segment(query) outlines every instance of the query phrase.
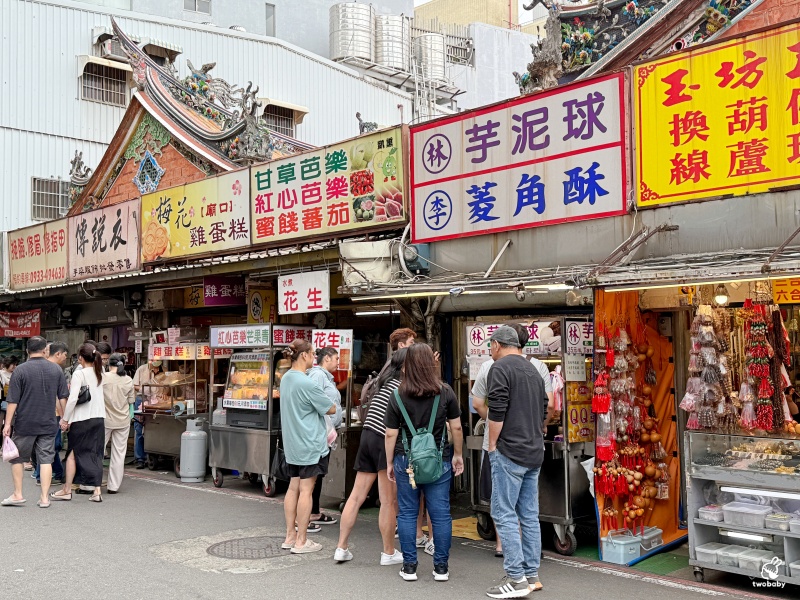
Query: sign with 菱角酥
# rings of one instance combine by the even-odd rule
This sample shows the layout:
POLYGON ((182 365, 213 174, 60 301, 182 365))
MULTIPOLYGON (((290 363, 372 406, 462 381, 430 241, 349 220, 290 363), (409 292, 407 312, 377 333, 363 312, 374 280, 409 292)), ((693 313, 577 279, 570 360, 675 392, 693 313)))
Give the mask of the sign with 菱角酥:
POLYGON ((625 75, 618 73, 556 88, 489 107, 470 111, 411 128, 412 239, 416 242, 431 242, 553 224, 624 214, 628 184, 626 144, 625 75))
POLYGON ((796 184, 800 178, 800 24, 794 24, 667 56, 635 67, 634 100, 636 112, 636 161, 639 207, 645 207, 729 195, 751 194, 796 184))
POLYGON ((79 280, 135 271, 139 269, 140 261, 138 227, 139 211, 139 199, 126 202, 82 213, 68 219, 69 245, 69 280, 79 280))
POLYGON ((403 129, 399 127, 365 135, 340 144, 282 159, 251 168, 252 220, 252 244, 261 244, 284 240, 330 235, 351 230, 403 222, 405 218, 405 195, 403 155, 403 129))
POLYGON ((6 237, 9 269, 8 285, 11 290, 31 289, 64 283, 67 279, 68 243, 68 228, 67 219, 60 219, 9 232, 6 237))

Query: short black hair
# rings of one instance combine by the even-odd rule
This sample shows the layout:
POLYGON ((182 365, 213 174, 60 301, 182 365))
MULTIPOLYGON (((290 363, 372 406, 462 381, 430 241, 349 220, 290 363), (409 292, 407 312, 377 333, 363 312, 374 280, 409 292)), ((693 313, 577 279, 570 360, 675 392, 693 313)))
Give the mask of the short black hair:
POLYGON ((102 355, 111 355, 113 351, 109 343, 103 342, 99 342, 101 343, 94 344, 98 352, 102 355))
POLYGON ((35 354, 44 352, 44 351, 47 346, 47 340, 40 336, 34 336, 29 338, 27 344, 27 350, 28 354, 35 354))
POLYGON ((67 353, 68 349, 66 343, 58 341, 50 343, 50 353, 51 355, 62 352, 67 353))
POLYGON ((528 342, 530 337, 528 327, 519 323, 510 325, 516 332, 520 343, 520 347, 524 348, 528 342))

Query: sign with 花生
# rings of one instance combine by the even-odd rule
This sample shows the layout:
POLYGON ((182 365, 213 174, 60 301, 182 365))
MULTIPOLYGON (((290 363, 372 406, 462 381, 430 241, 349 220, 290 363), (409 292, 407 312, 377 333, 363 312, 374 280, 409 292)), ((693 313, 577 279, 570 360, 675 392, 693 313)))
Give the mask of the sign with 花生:
POLYGON ((68 255, 67 248, 68 230, 67 219, 60 219, 13 231, 7 232, 7 252, 9 267, 9 288, 13 290, 22 290, 64 283, 67 279, 67 265, 68 255))
POLYGON ((628 184, 627 156, 625 149, 625 75, 619 73, 556 88, 489 107, 465 112, 414 127, 411 131, 412 240, 416 242, 428 242, 624 214, 628 184))
POLYGON ((330 275, 328 271, 314 271, 278 277, 278 315, 300 314, 326 311, 330 311, 330 275))
MULTIPOLYGON (((551 355, 559 353, 561 349, 561 321, 545 321, 533 322, 527 325, 529 339, 523 351, 524 355, 551 355)), ((466 333, 468 356, 490 356, 490 337, 501 324, 472 323, 466 326, 466 333)))
POLYGON ((139 200, 133 200, 80 214, 68 219, 69 245, 69 280, 79 280, 135 271, 139 269, 140 261, 138 229, 139 225, 139 200))
POLYGON ((41 309, 21 312, 0 312, 0 336, 14 338, 26 338, 40 335, 41 327, 41 309))
POLYGON ((273 346, 289 345, 296 339, 306 339, 316 351, 327 347, 334 348, 339 354, 339 371, 351 371, 352 364, 353 330, 311 329, 300 326, 292 326, 274 325, 273 330, 273 346))
POLYGON ((250 245, 250 200, 248 171, 237 171, 142 196, 141 239, 142 262, 146 262, 227 251, 250 245))
POLYGON ((252 220, 252 244, 270 243, 283 240, 335 235, 339 232, 390 224, 402 224, 405 218, 405 198, 403 144, 403 128, 399 127, 370 134, 320 150, 297 155, 251 168, 252 220))
POLYGON ((729 195, 751 194, 796 184, 800 178, 800 39, 800 24, 794 24, 674 54, 635 67, 634 99, 636 114, 636 163, 639 206, 644 207, 729 195))

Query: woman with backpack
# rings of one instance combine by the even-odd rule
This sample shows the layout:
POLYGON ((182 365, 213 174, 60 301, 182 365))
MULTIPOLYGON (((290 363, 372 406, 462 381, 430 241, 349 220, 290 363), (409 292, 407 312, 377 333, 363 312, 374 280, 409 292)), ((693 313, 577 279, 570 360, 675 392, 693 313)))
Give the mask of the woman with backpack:
POLYGON ((370 401, 368 412, 363 427, 354 467, 357 473, 354 485, 341 516, 339 541, 334 556, 334 561, 341 562, 352 560, 353 556, 349 548, 349 537, 355 524, 359 510, 377 478, 380 502, 379 517, 379 527, 383 543, 380 561, 381 567, 403 563, 403 556, 394 547, 394 527, 397 509, 396 487, 387 477, 384 418, 390 397, 400 384, 407 350, 403 348, 398 350, 392 355, 388 368, 383 369, 376 383, 377 391, 370 401))
POLYGON ((450 485, 453 475, 460 475, 463 471, 462 445, 463 441, 459 405, 452 388, 441 381, 433 352, 427 344, 415 344, 407 349, 402 383, 389 399, 384 421, 386 429, 387 478, 397 483, 398 515, 398 530, 403 556, 403 567, 399 575, 406 581, 417 581, 416 523, 419 511, 420 493, 424 493, 432 527, 436 533, 433 576, 435 581, 447 581, 449 577, 448 565, 452 534, 452 520, 450 510, 450 485), (452 463, 443 459, 448 423, 453 437, 454 447, 452 463))

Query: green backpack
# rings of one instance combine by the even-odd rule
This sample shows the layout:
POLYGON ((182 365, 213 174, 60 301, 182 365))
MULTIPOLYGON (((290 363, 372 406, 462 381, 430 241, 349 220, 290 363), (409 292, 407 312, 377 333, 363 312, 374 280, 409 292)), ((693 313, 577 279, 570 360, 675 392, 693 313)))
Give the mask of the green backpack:
POLYGON ((436 482, 443 476, 443 443, 437 444, 433 435, 433 431, 440 400, 440 395, 435 396, 431 417, 427 428, 416 429, 413 424, 401 399, 398 390, 394 390, 394 394, 399 408, 412 435, 410 447, 405 429, 402 429, 402 442, 407 457, 410 471, 409 477, 412 488, 416 489, 416 484, 428 484, 436 482))

